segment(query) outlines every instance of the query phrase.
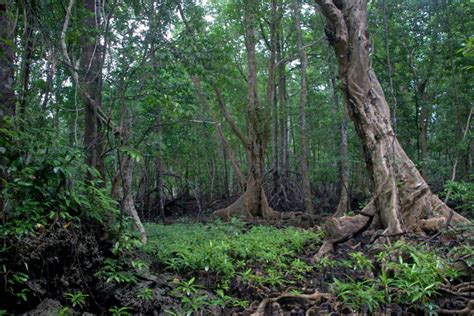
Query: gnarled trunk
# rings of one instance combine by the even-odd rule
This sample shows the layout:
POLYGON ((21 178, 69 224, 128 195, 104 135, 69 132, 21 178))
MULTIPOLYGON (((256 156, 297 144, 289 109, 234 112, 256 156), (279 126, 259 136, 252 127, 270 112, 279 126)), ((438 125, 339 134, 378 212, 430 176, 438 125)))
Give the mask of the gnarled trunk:
POLYGON ((453 223, 467 220, 447 207, 438 197, 431 192, 427 184, 416 168, 414 164, 401 147, 391 126, 389 108, 378 80, 371 66, 370 59, 370 42, 368 36, 367 0, 338 1, 326 0, 316 0, 327 20, 326 33, 329 41, 334 48, 339 67, 339 73, 349 115, 353 121, 358 135, 361 140, 367 169, 373 184, 373 199, 360 214, 353 217, 330 218, 326 225, 329 239, 318 252, 318 257, 330 250, 335 243, 367 227, 367 217, 373 218, 372 226, 384 229, 384 235, 396 235, 408 230, 417 232, 424 231, 434 231, 446 225, 449 218, 453 223))

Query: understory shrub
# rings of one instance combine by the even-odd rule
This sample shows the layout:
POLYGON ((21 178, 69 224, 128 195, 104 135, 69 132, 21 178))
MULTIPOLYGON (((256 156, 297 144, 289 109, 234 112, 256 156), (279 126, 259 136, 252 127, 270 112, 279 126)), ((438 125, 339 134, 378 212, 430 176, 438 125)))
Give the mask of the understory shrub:
POLYGON ((374 278, 354 279, 349 277, 344 281, 335 278, 330 289, 346 304, 357 311, 366 308, 370 312, 383 305, 393 303, 402 305, 417 306, 431 311, 436 307, 431 304, 430 299, 438 293, 438 289, 447 279, 452 280, 459 276, 459 272, 450 266, 450 262, 438 256, 433 252, 427 251, 418 246, 414 246, 403 242, 396 242, 392 246, 386 245, 384 250, 379 252, 373 265, 370 260, 361 253, 352 253, 349 260, 333 261, 326 258, 318 264, 322 266, 347 267, 363 272, 359 275, 373 274, 374 278))

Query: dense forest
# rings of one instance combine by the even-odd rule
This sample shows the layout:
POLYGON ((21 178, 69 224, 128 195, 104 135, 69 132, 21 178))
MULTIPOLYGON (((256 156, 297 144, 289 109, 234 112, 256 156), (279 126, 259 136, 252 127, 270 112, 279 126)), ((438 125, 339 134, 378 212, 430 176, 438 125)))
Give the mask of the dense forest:
POLYGON ((474 101, 474 4, 472 0, 264 0, 0 0, 0 315, 273 315, 471 315, 474 308, 474 101))

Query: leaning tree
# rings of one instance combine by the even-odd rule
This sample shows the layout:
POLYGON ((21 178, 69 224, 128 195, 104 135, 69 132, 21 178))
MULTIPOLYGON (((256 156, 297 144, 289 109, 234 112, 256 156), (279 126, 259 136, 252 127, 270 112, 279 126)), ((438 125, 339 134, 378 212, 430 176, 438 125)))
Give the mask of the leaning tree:
POLYGON ((368 21, 367 0, 349 0, 345 1, 327 0, 315 0, 326 19, 325 31, 329 42, 334 50, 339 68, 339 75, 347 109, 363 146, 363 153, 367 169, 373 185, 373 198, 358 215, 329 218, 325 225, 328 238, 317 254, 317 259, 334 249, 334 245, 355 235, 370 227, 379 233, 376 235, 388 237, 400 235, 407 231, 422 233, 437 231, 451 223, 467 222, 468 220, 453 211, 432 192, 412 161, 407 155, 399 143, 391 125, 389 108, 380 84, 371 65, 371 47, 368 34, 368 21))

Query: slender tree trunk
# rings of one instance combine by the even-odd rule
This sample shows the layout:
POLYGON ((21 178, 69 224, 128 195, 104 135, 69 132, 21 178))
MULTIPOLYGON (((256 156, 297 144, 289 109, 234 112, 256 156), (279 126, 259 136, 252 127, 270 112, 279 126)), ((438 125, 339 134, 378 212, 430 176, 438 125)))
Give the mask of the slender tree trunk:
POLYGON ((47 73, 46 86, 43 92, 44 96, 43 97, 42 105, 41 107, 43 112, 46 112, 47 109, 50 96, 53 86, 53 80, 55 75, 56 69, 57 61, 55 57, 54 50, 53 48, 50 48, 49 53, 47 65, 47 73))
POLYGON ((162 151, 161 146, 163 139, 162 135, 161 116, 161 111, 158 111, 155 120, 155 124, 156 126, 155 131, 157 135, 158 139, 158 154, 155 160, 156 178, 156 187, 158 198, 158 202, 159 218, 164 222, 165 218, 164 199, 164 183, 163 178, 164 180, 163 163, 162 156, 163 152, 162 151))
POLYGON ((224 147, 222 147, 223 166, 224 170, 223 181, 224 197, 227 198, 230 196, 229 183, 229 174, 227 160, 228 160, 227 153, 224 147))
MULTIPOLYGON (((339 152, 340 156, 339 171, 339 175, 340 181, 339 188, 340 196, 337 208, 334 217, 340 217, 345 215, 350 208, 349 189, 349 168, 348 145, 348 118, 345 109, 342 109, 342 119, 340 127, 340 145, 339 152)), ((333 92, 333 100, 336 108, 339 109, 340 107, 339 97, 336 88, 336 81, 335 74, 331 72, 331 85, 333 92)))
POLYGON ((308 154, 306 132, 306 119, 305 108, 307 101, 307 55, 304 49, 303 44, 299 9, 298 2, 300 0, 293 0, 293 9, 295 22, 295 26, 297 38, 297 46, 299 54, 300 64, 300 91, 299 110, 301 150, 300 165, 303 183, 304 198, 306 210, 310 215, 314 215, 314 208, 312 200, 312 195, 308 169, 308 154))
MULTIPOLYGON (((471 128, 471 121, 474 114, 474 105, 471 105, 471 107, 468 116, 466 120, 466 124, 463 132, 461 142, 465 142, 467 136, 471 128)), ((457 152, 455 157, 454 162, 452 167, 450 181, 455 181, 456 177, 456 172, 459 159, 459 152, 457 152)), ((446 196, 444 201, 446 204, 449 199, 450 195, 450 193, 452 192, 448 192, 446 196)), ((472 142, 471 145, 472 147, 472 142)))
POLYGON ((277 0, 272 0, 271 5, 272 5, 270 29, 270 60, 266 96, 267 108, 271 109, 272 117, 271 129, 272 141, 272 152, 271 156, 272 162, 271 164, 272 168, 273 192, 277 192, 279 185, 279 169, 280 165, 279 161, 278 142, 278 105, 276 91, 277 86, 275 80, 276 62, 278 51, 278 30, 281 19, 278 17, 277 6, 277 0))
POLYGON ((283 175, 286 179, 288 176, 288 132, 287 115, 287 111, 286 78, 286 64, 284 60, 283 62, 284 57, 283 48, 283 33, 281 30, 277 34, 277 57, 279 62, 278 71, 278 93, 279 115, 279 143, 278 147, 279 151, 279 161, 280 165, 279 170, 279 176, 280 182, 283 175))
MULTIPOLYGON (((102 63, 101 59, 102 55, 102 47, 98 36, 92 37, 86 34, 82 40, 80 69, 82 82, 81 87, 90 98, 85 98, 84 123, 84 146, 86 154, 86 163, 90 166, 96 168, 99 172, 102 178, 105 179, 105 167, 102 155, 103 153, 103 145, 102 124, 97 110, 101 109, 102 95, 102 63)), ((90 30, 99 30, 100 14, 99 16, 100 9, 96 7, 96 0, 85 0, 83 3, 88 13, 84 19, 84 26, 90 30)))
POLYGON ((235 202, 226 208, 214 212, 214 216, 227 219, 233 216, 248 218, 259 217, 274 217, 276 214, 269 205, 263 187, 263 166, 265 155, 265 149, 268 142, 268 136, 267 120, 264 109, 260 107, 258 99, 257 65, 256 56, 256 46, 255 29, 257 2, 254 0, 246 0, 244 3, 244 16, 245 34, 248 62, 248 103, 247 108, 248 130, 249 140, 245 141, 248 154, 249 171, 245 191, 235 202))
POLYGON ((21 74, 22 78, 22 90, 20 96, 20 112, 23 116, 26 110, 30 79, 32 57, 35 43, 33 19, 34 14, 35 6, 35 0, 31 0, 28 4, 24 4, 23 12, 24 30, 24 34, 23 38, 24 44, 22 60, 21 74))
POLYGON ((273 191, 275 192, 278 190, 279 184, 280 162, 279 145, 279 131, 278 116, 279 118, 278 111, 279 111, 278 107, 278 103, 276 93, 276 85, 274 85, 274 97, 272 109, 272 154, 273 186, 273 191))
MULTIPOLYGON (((132 183, 133 177, 132 173, 133 169, 133 158, 128 154, 123 157, 123 163, 121 166, 120 174, 122 185, 122 198, 121 205, 123 214, 127 214, 131 216, 134 225, 140 234, 142 243, 147 244, 147 237, 146 232, 136 209, 133 196, 132 183)), ((122 113, 121 136, 121 141, 123 145, 127 145, 129 143, 130 135, 130 131, 132 127, 132 117, 130 111, 124 103, 124 96, 125 90, 120 92, 120 101, 122 104, 122 113)))
POLYGON ((428 103, 428 97, 426 91, 427 80, 423 80, 418 86, 418 92, 420 104, 419 121, 418 125, 420 130, 419 132, 420 138, 420 161, 421 165, 420 170, 421 175, 426 179, 427 175, 427 156, 428 152, 427 139, 428 119, 429 115, 428 106, 427 101, 428 103))
POLYGON ((431 192, 427 184, 398 142, 391 125, 389 108, 378 80, 371 66, 369 53, 370 43, 368 36, 367 0, 349 0, 345 2, 329 0, 316 0, 327 20, 326 33, 331 44, 334 48, 339 67, 339 72, 349 114, 354 123, 358 135, 363 145, 363 151, 367 169, 373 184, 373 198, 360 214, 352 217, 330 218, 326 223, 326 228, 329 238, 318 253, 317 258, 332 250, 335 242, 360 231, 367 226, 367 216, 373 218, 372 226, 384 229, 384 235, 396 235, 408 230, 418 232, 436 231, 446 226, 448 219, 453 223, 468 221, 447 207, 438 197, 431 192))
POLYGON ((146 232, 142 223, 139 217, 134 203, 132 191, 132 180, 133 160, 129 155, 126 160, 123 172, 123 193, 124 197, 122 201, 122 205, 123 213, 128 214, 132 217, 133 222, 140 234, 142 243, 145 244, 147 243, 147 237, 146 232))

